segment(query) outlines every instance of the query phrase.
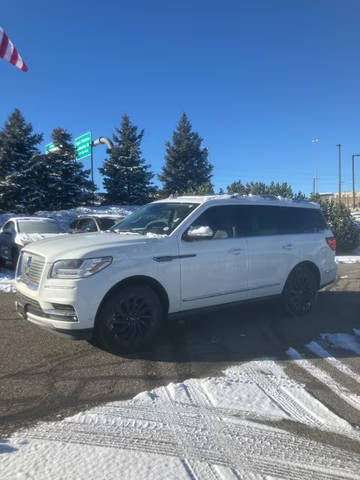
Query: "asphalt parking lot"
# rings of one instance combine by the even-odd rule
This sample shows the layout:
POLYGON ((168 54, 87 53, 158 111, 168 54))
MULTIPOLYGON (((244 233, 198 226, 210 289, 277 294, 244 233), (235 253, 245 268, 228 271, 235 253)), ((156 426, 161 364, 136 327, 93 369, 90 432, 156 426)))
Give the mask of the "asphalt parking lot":
MULTIPOLYGON (((15 430, 33 424, 39 420, 55 420, 97 404, 113 400, 128 399, 145 390, 190 378, 218 375, 228 366, 263 357, 273 357, 291 367, 291 360, 285 355, 289 347, 296 348, 319 338, 322 333, 348 333, 360 328, 360 265, 339 265, 337 283, 319 293, 318 303, 313 313, 305 318, 292 319, 287 316, 278 302, 270 301, 227 308, 186 318, 184 322, 172 325, 159 339, 152 350, 139 356, 115 356, 85 341, 70 341, 53 335, 19 318, 14 309, 14 294, 0 294, 0 322, 1 336, 0 359, 0 438, 9 436, 15 430)), ((313 382, 301 377, 302 373, 293 368, 292 374, 304 382, 309 390, 324 403, 354 425, 360 425, 360 413, 343 404, 338 404, 326 389, 313 382)), ((360 372, 359 356, 352 354, 347 360, 355 371, 360 372)))

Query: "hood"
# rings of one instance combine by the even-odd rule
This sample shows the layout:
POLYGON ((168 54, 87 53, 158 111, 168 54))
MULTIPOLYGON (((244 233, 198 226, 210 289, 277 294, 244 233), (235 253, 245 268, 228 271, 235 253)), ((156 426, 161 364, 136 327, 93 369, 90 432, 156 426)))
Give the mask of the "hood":
POLYGON ((31 243, 36 242, 42 240, 54 237, 57 237, 61 235, 65 235, 65 233, 55 233, 51 234, 35 233, 29 234, 25 233, 21 233, 17 235, 17 240, 18 238, 23 246, 30 244, 28 243, 31 243))
POLYGON ((144 245, 156 239, 146 237, 146 236, 135 234, 124 234, 101 232, 94 233, 72 234, 67 234, 39 241, 31 245, 27 250, 46 257, 48 262, 63 258, 63 259, 91 257, 111 255, 115 256, 119 247, 131 245, 144 245))

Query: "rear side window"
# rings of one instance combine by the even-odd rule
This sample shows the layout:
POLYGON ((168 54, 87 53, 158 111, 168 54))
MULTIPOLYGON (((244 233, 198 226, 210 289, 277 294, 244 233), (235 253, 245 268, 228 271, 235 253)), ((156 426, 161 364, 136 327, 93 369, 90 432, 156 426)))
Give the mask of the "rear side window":
POLYGON ((297 234, 312 233, 317 233, 324 230, 328 227, 320 210, 309 208, 287 207, 261 206, 249 206, 247 214, 249 217, 250 228, 249 226, 249 235, 253 235, 257 236, 266 235, 297 234))

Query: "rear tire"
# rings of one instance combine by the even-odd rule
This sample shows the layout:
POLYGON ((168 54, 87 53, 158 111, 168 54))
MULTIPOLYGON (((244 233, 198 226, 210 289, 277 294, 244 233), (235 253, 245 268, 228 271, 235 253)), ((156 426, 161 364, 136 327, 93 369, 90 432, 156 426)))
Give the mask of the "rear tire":
POLYGON ((307 265, 300 265, 291 272, 287 280, 282 294, 283 302, 288 313, 293 316, 303 316, 311 311, 316 301, 318 286, 317 278, 312 270, 307 265))
POLYGON ((152 343, 162 324, 164 317, 164 309, 158 296, 154 290, 146 285, 136 284, 121 288, 112 293, 104 302, 99 311, 96 319, 95 332, 96 339, 108 350, 118 353, 134 353, 139 352, 152 343))

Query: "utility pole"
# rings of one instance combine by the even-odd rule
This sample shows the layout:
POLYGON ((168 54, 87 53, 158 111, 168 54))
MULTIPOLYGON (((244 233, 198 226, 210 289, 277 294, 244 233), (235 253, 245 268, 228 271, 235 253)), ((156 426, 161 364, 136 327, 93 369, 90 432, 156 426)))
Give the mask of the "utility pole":
POLYGON ((353 193, 352 191, 353 197, 353 209, 355 209, 355 170, 354 163, 355 157, 359 157, 360 155, 360 154, 353 154, 352 157, 352 187, 353 193))
POLYGON ((342 184, 341 175, 341 144, 337 144, 336 146, 338 147, 338 152, 339 170, 339 205, 341 202, 341 182, 342 184))
POLYGON ((317 164, 316 149, 315 144, 316 144, 320 141, 319 138, 315 138, 311 140, 314 145, 314 169, 315 175, 313 179, 313 192, 314 194, 318 193, 318 183, 317 168, 317 164))

